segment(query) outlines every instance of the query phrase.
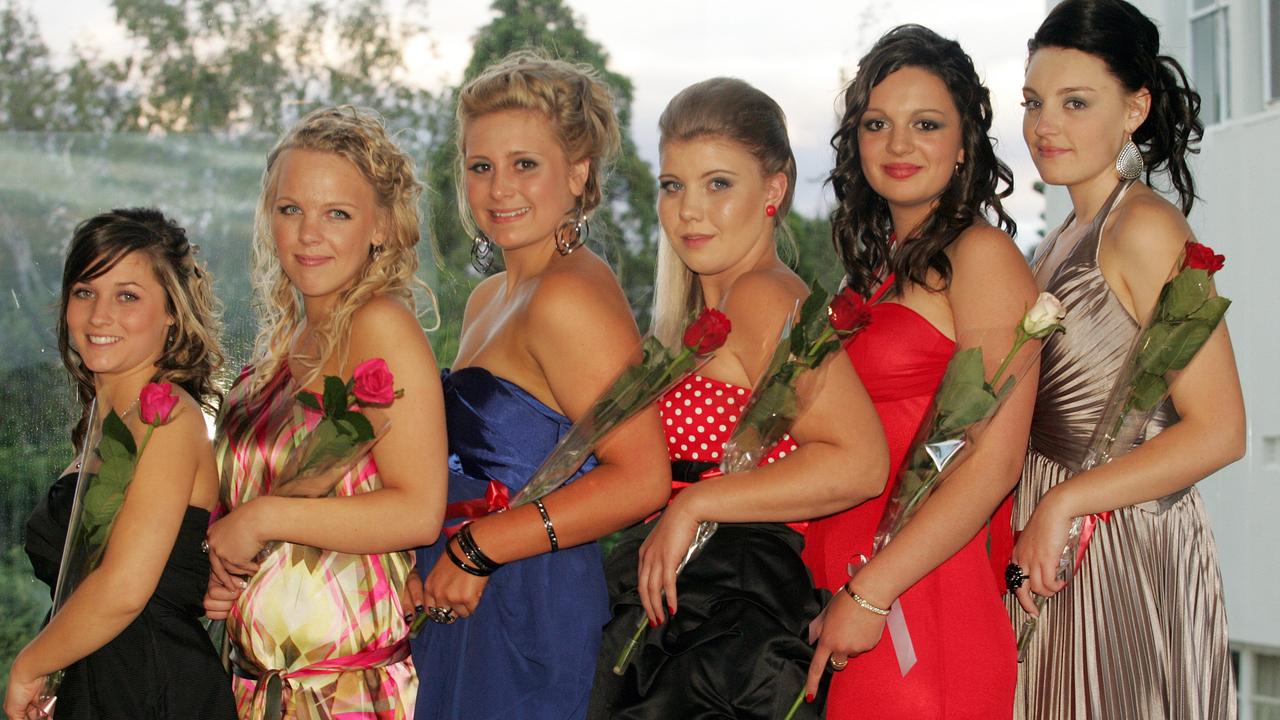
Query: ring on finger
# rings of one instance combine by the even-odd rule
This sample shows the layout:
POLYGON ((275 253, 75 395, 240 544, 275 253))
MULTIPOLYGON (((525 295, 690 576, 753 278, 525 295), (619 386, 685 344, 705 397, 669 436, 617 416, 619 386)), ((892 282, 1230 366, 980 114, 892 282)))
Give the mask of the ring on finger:
POLYGON ((844 670, 847 666, 849 661, 847 657, 843 658, 838 658, 833 655, 828 660, 828 665, 833 672, 839 672, 844 670))
POLYGON ((427 619, 434 623, 447 625, 456 621, 458 617, 451 608, 434 606, 427 609, 427 619))
POLYGON ((1014 593, 1023 586, 1025 582, 1029 577, 1018 563, 1014 562, 1010 562, 1007 566, 1005 572, 1005 581, 1007 590, 1011 593, 1014 593))

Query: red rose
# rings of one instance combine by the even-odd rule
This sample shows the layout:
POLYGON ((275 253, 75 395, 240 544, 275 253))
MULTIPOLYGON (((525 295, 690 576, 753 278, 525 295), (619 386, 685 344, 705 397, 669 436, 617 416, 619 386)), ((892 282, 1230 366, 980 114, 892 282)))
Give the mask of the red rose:
POLYGON ((696 354, 703 355, 711 352, 722 346, 731 331, 731 323, 727 316, 715 309, 707 308, 701 314, 686 330, 683 337, 683 344, 696 354))
POLYGON ((149 383, 142 389, 139 399, 139 406, 140 416, 144 423, 151 425, 158 426, 168 422, 171 413, 178 401, 178 396, 172 393, 172 385, 168 383, 149 383))
POLYGON ((363 405, 390 405, 396 397, 396 392, 394 388, 394 377, 384 360, 380 358, 373 358, 358 365, 353 371, 353 391, 359 403, 363 405))
POLYGON ((864 298, 850 288, 846 288, 839 293, 833 299, 828 309, 830 324, 839 335, 848 335, 866 326, 871 320, 870 310, 864 298))
POLYGON ((1183 268, 1200 269, 1206 270, 1211 276, 1223 267, 1225 262, 1224 255, 1214 253, 1212 248, 1194 241, 1187 243, 1183 268))

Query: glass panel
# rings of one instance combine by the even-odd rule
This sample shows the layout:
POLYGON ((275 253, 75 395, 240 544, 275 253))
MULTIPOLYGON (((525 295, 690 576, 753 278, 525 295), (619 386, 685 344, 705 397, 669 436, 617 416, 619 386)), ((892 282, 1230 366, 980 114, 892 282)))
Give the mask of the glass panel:
POLYGON ((1270 77, 1269 100, 1280 100, 1280 0, 1268 0, 1268 20, 1269 52, 1270 56, 1267 60, 1270 68, 1270 77))
POLYGON ((1218 38, 1216 25, 1218 13, 1191 20, 1192 80, 1202 100, 1201 117, 1206 124, 1219 122, 1220 118, 1220 89, 1218 79, 1218 38))
POLYGON ((1192 7, 1193 11, 1195 10, 1199 10, 1213 6, 1217 0, 1193 0, 1192 7))
POLYGON ((1255 685, 1254 692, 1258 696, 1280 700, 1280 656, 1257 653, 1255 657, 1255 685))
POLYGON ((1280 720, 1280 705, 1276 704, 1261 702, 1253 702, 1253 716, 1254 720, 1280 720))

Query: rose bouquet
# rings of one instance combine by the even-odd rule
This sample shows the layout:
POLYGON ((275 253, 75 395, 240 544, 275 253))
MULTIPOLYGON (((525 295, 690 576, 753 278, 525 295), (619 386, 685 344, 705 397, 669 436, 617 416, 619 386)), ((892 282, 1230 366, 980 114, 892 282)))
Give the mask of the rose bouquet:
MULTIPOLYGON (((1232 302, 1214 294, 1210 279, 1225 263, 1224 256, 1195 241, 1188 241, 1180 258, 1160 292, 1151 316, 1136 335, 1092 435, 1080 472, 1105 464, 1128 453, 1143 441, 1147 425, 1170 393, 1172 384, 1207 341, 1232 302)), ((1057 579, 1069 581, 1082 563, 1097 522, 1109 520, 1110 512, 1074 519, 1068 531, 1068 542, 1059 560, 1057 579)), ((1019 659, 1023 661, 1030 640, 1037 626, 1037 619, 1032 617, 1024 621, 1018 640, 1019 659)), ((1036 597, 1036 607, 1042 607, 1048 598, 1036 597)))
MULTIPOLYGON (((116 518, 137 465, 156 428, 168 422, 178 399, 169 383, 149 383, 143 388, 137 401, 138 412, 147 429, 140 443, 136 442, 120 415, 111 409, 104 418, 98 418, 96 398, 89 408, 90 426, 84 439, 70 517, 52 603, 51 616, 57 613, 84 579, 100 565, 116 518)), ((49 675, 36 702, 42 717, 51 717, 64 672, 60 670, 49 675)))
MULTIPOLYGON (((725 444, 719 471, 724 475, 757 467, 769 451, 786 435, 800 413, 802 400, 797 385, 804 374, 820 365, 829 354, 840 349, 843 342, 869 323, 870 315, 863 298, 847 287, 833 298, 816 282, 800 309, 798 320, 792 314, 785 323, 770 360, 742 413, 742 417, 725 444)), ((677 575, 702 550, 718 528, 718 522, 706 521, 700 524, 690 545, 676 571, 677 575)), ((615 663, 613 673, 623 675, 648 626, 643 615, 615 663)))

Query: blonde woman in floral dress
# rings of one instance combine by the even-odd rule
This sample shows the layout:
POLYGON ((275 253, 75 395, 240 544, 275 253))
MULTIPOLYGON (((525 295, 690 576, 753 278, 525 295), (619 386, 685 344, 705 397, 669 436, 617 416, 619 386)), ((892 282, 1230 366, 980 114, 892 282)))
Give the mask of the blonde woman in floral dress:
POLYGON ((391 142, 376 117, 346 106, 314 112, 292 129, 269 155, 256 219, 254 245, 255 283, 262 320, 257 357, 231 389, 220 418, 216 448, 222 471, 221 516, 207 535, 214 570, 205 604, 211 618, 226 617, 238 709, 242 718, 276 717, 275 699, 283 716, 301 720, 410 718, 417 686, 399 597, 412 560, 407 549, 433 540, 440 530, 445 501, 445 437, 438 369, 415 312, 412 291, 419 235, 418 186, 410 159, 391 142), (389 428, 370 452, 356 462, 327 497, 310 499, 270 496, 288 458, 317 416, 307 414, 294 398, 301 389, 320 391, 324 374, 349 377, 360 362, 384 359, 404 395, 388 407, 389 428), (282 543, 258 564, 253 558, 273 540, 282 543))

